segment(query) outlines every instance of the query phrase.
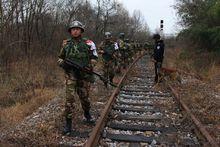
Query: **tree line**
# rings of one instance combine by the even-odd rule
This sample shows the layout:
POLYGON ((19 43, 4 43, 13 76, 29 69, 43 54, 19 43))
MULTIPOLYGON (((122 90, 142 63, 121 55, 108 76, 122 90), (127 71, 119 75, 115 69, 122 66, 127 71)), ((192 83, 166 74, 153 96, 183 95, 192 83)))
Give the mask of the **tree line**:
POLYGON ((57 53, 57 49, 60 48, 60 45, 63 39, 67 38, 67 28, 71 21, 76 20, 82 21, 86 26, 86 35, 96 42, 100 42, 105 31, 111 31, 116 36, 120 32, 125 32, 128 38, 132 38, 136 40, 144 41, 149 34, 147 25, 140 11, 134 11, 133 15, 129 15, 129 11, 125 9, 123 5, 115 0, 97 0, 93 2, 86 0, 0 0, 0 46, 1 50, 0 54, 2 62, 15 61, 25 58, 32 58, 34 55, 39 56, 57 53))
POLYGON ((74 20, 78 20, 84 23, 86 26, 85 36, 94 41, 98 45, 104 37, 104 32, 108 31, 112 32, 113 36, 118 37, 119 32, 124 32, 128 38, 144 42, 149 35, 148 27, 140 11, 136 10, 133 14, 129 14, 129 11, 120 3, 115 0, 0 0, 0 94, 1 92, 0 99, 2 103, 0 105, 9 106, 17 102, 25 102, 33 97, 26 93, 32 93, 34 98, 37 89, 52 88, 57 88, 62 85, 62 73, 57 64, 57 57, 63 40, 69 38, 67 30, 69 24, 74 20))
POLYGON ((181 20, 180 23, 185 29, 184 30, 180 32, 179 37, 181 37, 194 45, 201 50, 206 51, 216 51, 220 52, 220 1, 218 0, 177 0, 176 3, 175 7, 181 20))

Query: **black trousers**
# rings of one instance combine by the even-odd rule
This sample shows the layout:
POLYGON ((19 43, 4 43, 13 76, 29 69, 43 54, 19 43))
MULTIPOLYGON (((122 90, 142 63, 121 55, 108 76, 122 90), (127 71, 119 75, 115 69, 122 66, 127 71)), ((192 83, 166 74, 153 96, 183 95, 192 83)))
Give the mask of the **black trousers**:
POLYGON ((162 66, 162 60, 161 62, 157 61, 157 63, 156 61, 154 65, 155 67, 155 82, 158 83, 161 79, 160 78, 161 74, 160 73, 162 66))

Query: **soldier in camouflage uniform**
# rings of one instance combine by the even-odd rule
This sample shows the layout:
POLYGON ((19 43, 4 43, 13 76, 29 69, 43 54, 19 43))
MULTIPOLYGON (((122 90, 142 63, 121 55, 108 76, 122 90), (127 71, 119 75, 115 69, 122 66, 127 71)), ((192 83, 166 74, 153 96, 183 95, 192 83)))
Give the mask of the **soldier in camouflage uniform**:
POLYGON ((132 58, 133 54, 132 55, 133 50, 129 39, 125 39, 125 55, 124 53, 125 56, 124 61, 125 65, 127 63, 131 63, 132 62, 132 58))
MULTIPOLYGON (((85 116, 87 122, 91 122, 92 118, 90 114, 90 108, 89 93, 90 85, 93 81, 94 83, 93 75, 84 72, 77 69, 72 68, 67 70, 69 70, 69 71, 66 75, 66 93, 65 112, 65 116, 66 122, 64 132, 67 135, 71 133, 72 129, 72 120, 75 104, 76 94, 77 94, 80 100, 82 107, 84 111, 84 118, 85 116)), ((77 21, 73 21, 68 30, 69 34, 70 32, 71 38, 69 39, 64 41, 63 46, 60 52, 58 61, 59 65, 63 67, 64 63, 65 64, 64 60, 67 59, 71 60, 79 64, 80 65, 85 66, 91 69, 91 71, 94 64, 95 64, 98 56, 96 51, 96 47, 93 41, 89 40, 85 38, 82 38, 82 34, 85 30, 84 27, 81 22, 77 21)))
POLYGON ((136 46, 134 40, 131 40, 131 45, 132 51, 132 55, 135 55, 136 51, 136 46))
MULTIPOLYGON (((109 81, 113 83, 113 79, 115 75, 115 72, 116 68, 115 70, 116 62, 117 62, 116 59, 116 54, 119 48, 118 47, 117 42, 115 42, 112 40, 112 36, 110 32, 106 32, 105 35, 105 39, 101 44, 99 53, 103 54, 102 55, 104 67, 104 77, 105 77, 110 80, 109 81)), ((107 83, 105 85, 107 88, 107 83)))
POLYGON ((144 44, 144 49, 148 55, 149 53, 150 55, 150 52, 153 47, 147 40, 144 44))
POLYGON ((125 41, 125 34, 124 33, 120 33, 119 36, 118 43, 121 57, 120 62, 121 67, 125 69, 128 63, 127 55, 128 57, 127 48, 128 50, 127 46, 128 47, 125 41))

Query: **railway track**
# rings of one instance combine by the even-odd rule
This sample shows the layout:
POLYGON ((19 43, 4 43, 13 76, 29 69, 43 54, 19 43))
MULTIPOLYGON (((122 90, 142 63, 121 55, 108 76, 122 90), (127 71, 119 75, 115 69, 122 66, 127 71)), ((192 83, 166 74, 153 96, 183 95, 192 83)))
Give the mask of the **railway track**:
MULTIPOLYGON (((146 55, 137 62, 136 67, 138 74, 128 78, 127 83, 123 88, 115 90, 105 108, 85 145, 86 147, 95 146, 150 146, 148 145, 155 146, 159 145, 170 146, 201 146, 200 140, 196 136, 193 130, 197 128, 193 124, 193 122, 185 118, 184 112, 180 112, 179 106, 176 102, 174 97, 171 92, 161 91, 155 90, 154 85, 154 80, 153 69, 148 55, 146 55)), ((119 84, 123 82, 123 77, 119 84)))
POLYGON ((135 60, 127 70, 128 73, 132 68, 137 72, 134 76, 128 77, 126 73, 121 79, 117 87, 113 92, 100 116, 91 132, 85 133, 84 138, 87 138, 84 146, 88 147, 105 146, 116 147, 121 146, 125 147, 160 146, 217 146, 212 138, 190 112, 190 110, 186 110, 182 103, 175 98, 179 96, 172 90, 158 90, 154 85, 154 70, 148 54, 143 57, 141 56, 135 60), (201 136, 197 137, 199 131, 203 136, 201 140, 201 136), (180 108, 180 106, 184 107, 183 112, 180 108), (125 79, 127 79, 125 84, 125 79))
MULTIPOLYGON (((212 142, 208 138, 206 143, 195 135, 195 129, 200 129, 199 132, 203 132, 200 127, 198 127, 194 120, 189 118, 192 115, 184 115, 189 112, 180 111, 179 104, 174 97, 176 94, 173 95, 171 92, 155 90, 154 85, 153 69, 148 55, 146 55, 137 62, 136 68, 139 72, 138 75, 128 78, 127 85, 120 89, 115 90, 105 108, 85 145, 86 147, 95 146, 157 146, 161 145, 168 146, 200 146, 207 145, 216 146, 216 144, 212 142)), ((123 77, 119 84, 123 82, 123 77)), ((208 136, 201 133, 206 137, 208 136)))
MULTIPOLYGON (((175 90, 175 88, 170 87, 171 91, 166 89, 162 90, 154 87, 154 75, 153 66, 148 55, 145 56, 137 58, 128 69, 126 73, 131 70, 136 71, 135 74, 126 74, 121 78, 117 88, 113 92, 107 103, 103 104, 104 103, 98 104, 101 106, 106 105, 103 110, 99 110, 92 115, 99 119, 97 120, 95 126, 93 124, 89 125, 81 121, 81 117, 77 118, 76 123, 74 123, 79 125, 74 127, 77 129, 69 136, 61 136, 57 142, 50 146, 79 146, 94 147, 98 146, 103 147, 125 147, 160 146, 201 146, 216 147, 218 146, 216 142, 199 120, 193 114, 184 102, 179 98, 178 94, 175 90)), ((20 145, 27 145, 26 140, 21 137, 21 141, 18 135, 22 135, 22 130, 27 130, 36 125, 40 124, 44 121, 47 122, 39 116, 40 114, 45 117, 48 112, 56 112, 54 108, 60 111, 62 107, 58 105, 61 101, 54 100, 51 104, 46 107, 39 110, 39 112, 28 118, 26 123, 22 124, 17 131, 11 131, 7 134, 17 134, 18 140, 12 140, 15 138, 9 138, 10 141, 17 143, 20 145), (46 113, 42 115, 42 110, 46 113), (26 128, 29 124, 31 126, 26 129, 26 128)), ((2 138, 7 135, 3 134, 2 138)), ((2 145, 6 147, 10 145, 2 145)))

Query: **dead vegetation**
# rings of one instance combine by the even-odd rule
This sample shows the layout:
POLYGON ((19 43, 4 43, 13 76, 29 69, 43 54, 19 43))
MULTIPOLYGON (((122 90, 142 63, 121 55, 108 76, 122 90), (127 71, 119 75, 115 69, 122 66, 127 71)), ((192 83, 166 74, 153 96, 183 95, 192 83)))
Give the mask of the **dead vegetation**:
POLYGON ((11 64, 8 68, 6 73, 11 73, 5 75, 3 71, 0 75, 1 83, 0 90, 1 96, 0 94, 1 117, 0 121, 1 127, 0 129, 10 128, 23 120, 27 116, 33 113, 37 108, 46 103, 57 95, 57 91, 62 85, 62 74, 61 70, 57 66, 55 58, 49 57, 45 59, 40 59, 36 58, 35 61, 37 62, 30 63, 27 61, 18 61, 11 64))
MULTIPOLYGON (((62 86, 60 90, 56 89, 52 90, 47 88, 41 91, 37 90, 34 98, 23 104, 19 104, 9 107, 5 108, 2 112, 4 120, 5 125, 6 121, 10 122, 8 125, 7 132, 5 129, 3 132, 4 141, 5 145, 13 144, 14 145, 44 145, 55 146, 59 144, 80 144, 81 139, 71 137, 63 136, 62 133, 64 122, 63 115, 65 98, 65 91, 62 90, 62 86), (16 127, 11 126, 12 122, 16 127), (54 90, 58 90, 60 92, 54 92, 54 90)), ((96 120, 97 118, 104 107, 110 96, 113 89, 113 87, 105 88, 103 82, 97 79, 95 83, 91 87, 90 98, 92 107, 91 111, 96 120)), ((79 99, 76 99, 77 106, 74 113, 74 128, 81 131, 89 131, 94 126, 89 126, 82 123, 83 117, 83 113, 80 104, 79 99)), ((134 67, 129 74, 131 77, 139 71, 134 67)), ((114 81, 116 84, 121 77, 123 73, 116 76, 114 81)), ((102 67, 100 61, 95 70, 100 72, 102 67)))
MULTIPOLYGON (((0 124, 0 130, 7 128, 10 128, 20 122, 22 119, 31 114, 40 106, 51 100, 64 85, 63 73, 57 65, 57 56, 63 39, 69 38, 67 30, 67 26, 74 20, 77 19, 86 25, 85 37, 88 37, 94 41, 98 47, 98 45, 104 37, 104 32, 111 31, 115 38, 121 32, 125 32, 129 38, 133 38, 135 40, 144 41, 149 35, 149 31, 146 24, 143 21, 143 17, 140 11, 135 11, 131 16, 123 5, 117 1, 111 0, 97 0, 93 2, 85 0, 66 0, 62 2, 61 1, 47 0, 31 0, 27 1, 23 0, 17 1, 0 0, 0 94, 0 109, 1 113, 0 124)), ((91 87, 95 88, 98 86, 94 85, 91 87)), ((103 88, 98 87, 99 90, 103 90, 103 88)))
POLYGON ((219 87, 220 81, 220 72, 219 68, 220 68, 219 60, 216 56, 211 53, 207 53, 197 54, 192 50, 189 54, 189 50, 185 50, 178 48, 180 49, 167 49, 165 58, 165 66, 174 68, 179 70, 179 72, 181 79, 180 81, 172 81, 173 86, 179 91, 180 96, 189 107, 195 115, 208 129, 215 138, 220 141, 219 133, 219 127, 218 127, 220 120, 220 91, 219 87), (212 131, 217 129, 218 131, 212 131))

